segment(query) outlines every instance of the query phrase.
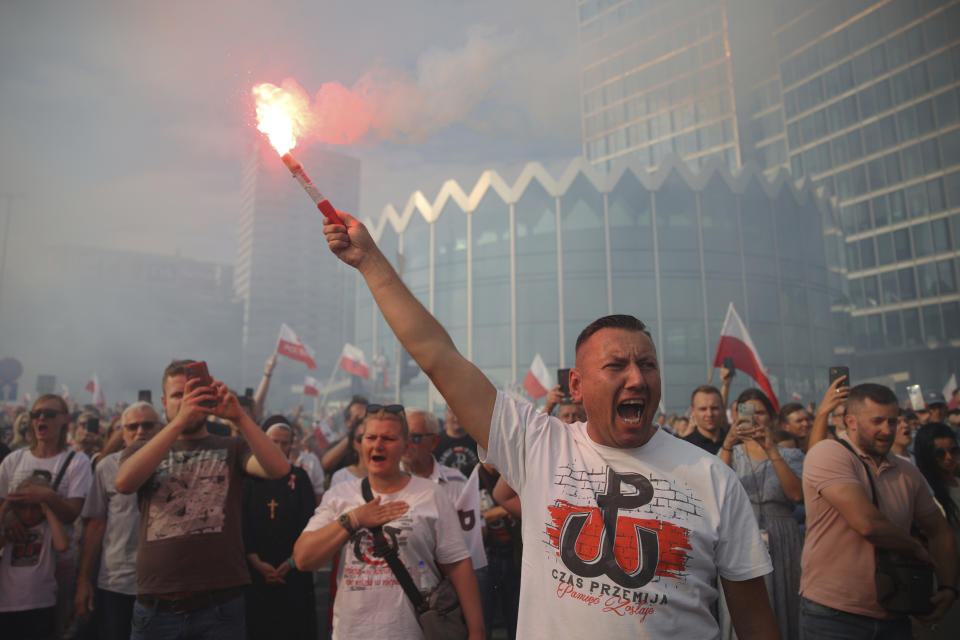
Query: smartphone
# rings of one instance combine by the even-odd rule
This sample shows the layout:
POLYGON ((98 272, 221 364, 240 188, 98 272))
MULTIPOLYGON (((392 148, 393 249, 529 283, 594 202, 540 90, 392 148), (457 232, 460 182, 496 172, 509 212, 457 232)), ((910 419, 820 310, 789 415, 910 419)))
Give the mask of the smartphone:
POLYGON ((735 368, 733 358, 728 356, 722 359, 722 366, 728 371, 727 378, 731 378, 734 374, 735 368))
POLYGON ((838 378, 845 377, 846 379, 843 386, 850 386, 849 368, 845 366, 835 366, 829 368, 829 384, 833 384, 838 378))
POLYGON ((138 390, 138 401, 152 403, 152 395, 151 390, 148 389, 144 390, 138 390))
MULTIPOLYGON (((195 379, 201 380, 201 386, 211 386, 213 381, 210 375, 205 361, 199 361, 185 365, 185 376, 187 381, 195 379)), ((201 406, 208 407, 216 407, 216 400, 206 400, 201 402, 201 406)))
POLYGON ((569 368, 562 368, 557 370, 557 379, 560 390, 563 396, 566 397, 570 396, 569 383, 569 368))
POLYGON ((737 426, 738 432, 740 435, 752 433, 756 428, 753 422, 755 412, 755 408, 751 402, 742 402, 737 405, 737 421, 738 423, 744 420, 750 421, 746 424, 737 426))
POLYGON ((924 410, 926 406, 920 385, 915 385, 907 386, 907 391, 912 410, 916 412, 924 410))
POLYGON ((245 390, 244 397, 253 399, 254 394, 254 389, 250 387, 246 387, 245 390))

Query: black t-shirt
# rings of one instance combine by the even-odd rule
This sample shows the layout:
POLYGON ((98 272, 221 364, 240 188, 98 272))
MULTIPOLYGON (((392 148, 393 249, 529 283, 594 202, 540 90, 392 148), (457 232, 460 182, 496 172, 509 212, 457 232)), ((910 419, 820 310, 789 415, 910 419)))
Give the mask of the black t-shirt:
POLYGON ((693 432, 682 439, 695 445, 716 456, 725 438, 725 432, 720 430, 720 438, 715 442, 702 435, 699 430, 695 428, 693 432))
POLYGON ((439 464, 458 469, 464 476, 469 477, 474 467, 479 461, 477 450, 477 444, 471 436, 466 435, 456 438, 449 436, 446 432, 442 432, 433 453, 439 464))

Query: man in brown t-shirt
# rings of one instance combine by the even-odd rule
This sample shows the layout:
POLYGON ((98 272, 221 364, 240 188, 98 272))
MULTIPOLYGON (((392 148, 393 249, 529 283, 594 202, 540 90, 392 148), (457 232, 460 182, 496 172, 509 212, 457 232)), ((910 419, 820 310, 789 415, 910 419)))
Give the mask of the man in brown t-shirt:
POLYGON ((914 465, 888 454, 895 436, 898 416, 897 398, 889 388, 874 384, 862 384, 850 390, 845 418, 846 438, 854 452, 835 440, 822 440, 810 449, 804 462, 803 481, 807 529, 802 557, 800 638, 844 637, 849 638, 912 638, 909 618, 893 617, 878 604, 875 583, 874 548, 886 548, 934 564, 940 589, 932 599, 936 609, 920 621, 930 624, 942 618, 956 599, 957 551, 950 528, 933 501, 922 475, 914 465), (929 551, 909 534, 915 520, 929 540, 929 551), (873 503, 870 481, 863 460, 867 463, 876 488, 879 510, 873 503))
POLYGON ((124 451, 114 485, 122 494, 138 491, 140 518, 137 565, 138 593, 133 618, 131 639, 245 637, 243 590, 250 581, 241 535, 241 481, 243 473, 274 479, 288 473, 290 466, 285 456, 242 410, 237 399, 221 381, 206 385, 198 379, 186 381, 185 368, 192 360, 172 362, 164 372, 162 401, 169 423, 149 441, 135 443, 124 451), (205 419, 214 414, 235 423, 242 437, 234 438, 208 434, 205 419))

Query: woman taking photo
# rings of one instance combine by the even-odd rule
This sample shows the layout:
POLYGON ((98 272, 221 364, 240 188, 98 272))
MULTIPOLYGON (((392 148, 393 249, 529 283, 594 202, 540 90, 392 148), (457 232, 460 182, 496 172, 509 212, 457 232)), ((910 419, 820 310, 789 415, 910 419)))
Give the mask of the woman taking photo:
POLYGON ((484 639, 484 626, 478 586, 456 512, 440 488, 428 479, 411 476, 400 469, 400 461, 408 443, 408 429, 401 405, 370 405, 364 422, 365 428, 361 451, 374 497, 369 503, 364 500, 360 483, 347 482, 332 486, 294 546, 293 558, 297 568, 304 571, 316 570, 339 554, 338 591, 334 605, 333 640, 362 637, 420 640, 423 636, 412 603, 381 556, 375 555, 370 528, 380 526, 389 546, 395 549, 416 586, 437 585, 442 578, 440 569, 449 577, 457 593, 471 640, 484 639))
POLYGON ((801 478, 804 454, 797 449, 777 446, 773 437, 773 407, 766 395, 758 389, 750 388, 741 393, 733 410, 738 417, 741 405, 749 405, 753 413, 753 418, 740 418, 729 431, 719 453, 721 459, 734 469, 748 494, 773 563, 774 571, 766 576, 767 588, 784 640, 796 640, 799 635, 799 601, 800 559, 803 543, 802 533, 793 515, 795 504, 803 501, 801 478))

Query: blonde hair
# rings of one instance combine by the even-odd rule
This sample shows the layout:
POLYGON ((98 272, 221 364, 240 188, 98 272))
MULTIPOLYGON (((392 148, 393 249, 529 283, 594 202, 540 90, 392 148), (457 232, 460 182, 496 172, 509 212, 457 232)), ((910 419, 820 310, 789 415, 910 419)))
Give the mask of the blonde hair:
POLYGON ((388 411, 384 408, 372 414, 367 413, 362 423, 365 427, 370 420, 374 419, 398 422, 401 426, 401 437, 406 441, 409 437, 409 430, 405 415, 403 411, 399 413, 393 413, 388 411))
MULTIPOLYGON (((69 408, 65 400, 60 396, 56 394, 45 394, 40 396, 36 399, 31 407, 31 414, 41 402, 53 401, 60 405, 60 410, 69 417, 69 408)), ((57 446, 57 451, 64 451, 67 447, 67 443, 68 429, 66 423, 60 430, 57 446)), ((31 426, 26 433, 26 439, 30 449, 32 449, 37 446, 36 435, 31 426)))

